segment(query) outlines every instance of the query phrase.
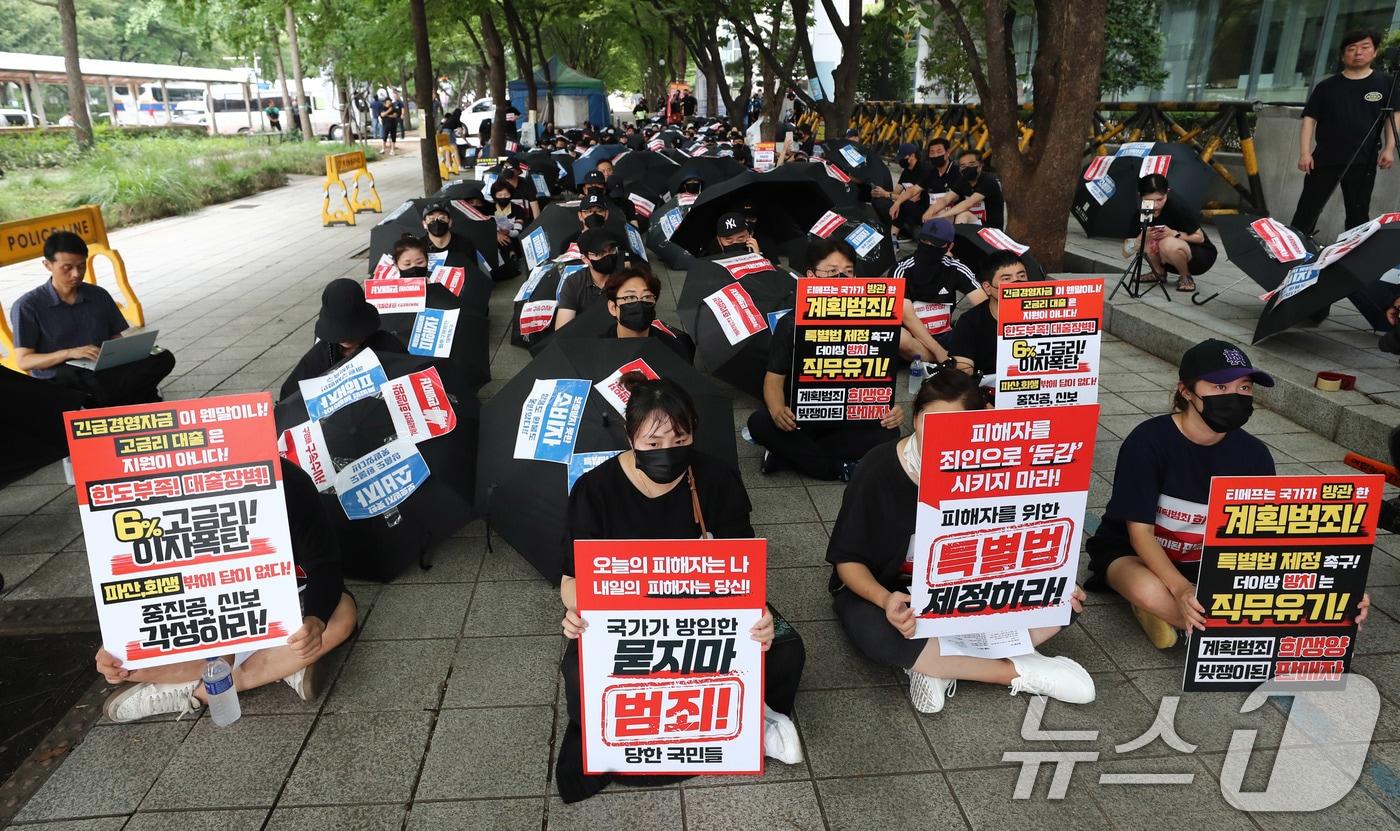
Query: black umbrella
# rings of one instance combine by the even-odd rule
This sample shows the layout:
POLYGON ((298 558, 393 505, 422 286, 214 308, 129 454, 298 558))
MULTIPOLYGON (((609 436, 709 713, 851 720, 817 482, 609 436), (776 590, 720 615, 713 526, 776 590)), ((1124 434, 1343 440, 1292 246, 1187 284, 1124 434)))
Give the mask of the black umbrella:
MULTIPOLYGON (((437 366, 457 424, 451 432, 422 441, 415 446, 429 472, 414 491, 390 513, 351 521, 334 490, 323 491, 323 499, 341 545, 344 571, 347 576, 378 581, 389 581, 416 560, 426 565, 425 551, 475 517, 474 490, 481 405, 472 390, 454 389, 437 360, 404 354, 381 353, 377 356, 388 380, 437 366)), ((323 472, 328 457, 337 470, 397 437, 385 400, 377 395, 345 406, 318 422, 326 444, 324 455, 297 460, 309 473, 314 466, 323 472)), ((293 437, 308 420, 308 412, 299 391, 278 403, 274 414, 278 429, 283 432, 283 454, 298 456, 293 437)))
MULTIPOLYGON (((521 171, 514 189, 514 198, 531 201, 548 198, 548 194, 541 195, 536 182, 530 173, 521 171)), ((503 163, 499 162, 483 170, 481 180, 485 188, 490 189, 500 177, 503 163)))
MULTIPOLYGON (((575 474, 591 454, 625 450, 628 446, 621 414, 592 386, 629 363, 641 358, 659 376, 677 381, 695 400, 700 418, 694 441, 697 448, 737 467, 731 398, 662 344, 646 339, 600 339, 557 341, 535 358, 481 408, 481 459, 477 469, 478 508, 488 519, 489 527, 518 551, 545 577, 557 585, 561 576, 561 548, 572 459, 575 474), (534 443, 520 437, 522 412, 539 379, 579 379, 587 383, 586 403, 570 426, 576 430, 571 453, 565 444, 541 445, 541 455, 552 455, 566 461, 545 461, 534 458, 516 459, 517 444, 530 448, 534 443)), ((544 430, 566 425, 547 423, 551 413, 568 413, 569 403, 556 397, 546 409, 544 430)))
POLYGON ((491 380, 489 361, 489 324, 486 316, 441 285, 428 285, 425 311, 417 313, 394 313, 380 314, 381 327, 397 336, 414 351, 430 352, 440 359, 439 371, 450 388, 467 390, 478 388, 491 380))
MULTIPOLYGON (((534 262, 537 266, 540 261, 530 259, 547 250, 549 258, 557 257, 569 249, 570 244, 576 241, 582 230, 578 217, 578 201, 552 203, 544 207, 538 218, 521 232, 520 241, 525 250, 527 262, 534 262)), ((626 221, 620 208, 611 205, 604 227, 618 239, 624 248, 628 248, 629 236, 626 231, 626 221)))
POLYGON ((1253 339, 1255 343, 1312 317, 1366 286, 1376 282, 1400 261, 1400 223, 1373 221, 1344 233, 1334 244, 1321 249, 1315 259, 1291 269, 1269 300, 1257 324, 1253 339))
POLYGON ((689 211, 689 204, 682 205, 674 195, 655 210, 647 229, 646 240, 647 247, 656 254, 667 267, 673 270, 685 270, 689 268, 694 257, 689 251, 671 242, 670 237, 689 211))
POLYGON ((460 179, 445 183, 443 187, 433 194, 432 199, 452 201, 457 200, 484 199, 489 202, 489 196, 483 193, 484 183, 473 179, 460 179))
POLYGON ((614 161, 614 173, 622 178, 629 187, 636 188, 659 195, 670 191, 670 177, 677 172, 678 163, 662 154, 650 151, 632 151, 614 161))
POLYGON ((515 297, 509 334, 512 345, 528 348, 545 342, 553 333, 553 321, 560 285, 565 276, 585 267, 577 259, 561 263, 547 262, 536 267, 522 284, 515 297))
POLYGON ((1182 143, 1136 142, 1122 145, 1114 157, 1093 157, 1084 175, 1098 174, 1092 179, 1081 178, 1076 187, 1072 212, 1088 236, 1127 239, 1137 235, 1140 199, 1137 188, 1139 178, 1149 173, 1164 173, 1168 178, 1173 198, 1195 212, 1203 204, 1213 177, 1212 172, 1191 147, 1182 143))
POLYGON ((835 165, 858 183, 892 190, 893 184, 891 172, 885 160, 873 147, 843 139, 833 139, 822 142, 823 158, 835 165))
POLYGON ((749 204, 760 220, 755 230, 761 241, 784 247, 806 235, 808 229, 835 204, 828 191, 805 171, 783 171, 779 168, 764 174, 746 172, 714 185, 707 185, 671 237, 671 241, 698 256, 712 247, 717 220, 723 214, 749 204))
MULTIPOLYGON (((492 281, 486 272, 500 267, 494 219, 471 208, 465 202, 458 200, 449 203, 452 208, 452 234, 466 240, 470 251, 452 258, 448 265, 465 267, 471 289, 463 292, 474 296, 489 296, 492 281), (484 286, 478 287, 476 281, 485 280, 484 286)), ((421 218, 421 212, 426 205, 443 200, 433 197, 408 199, 371 229, 367 272, 372 274, 383 255, 391 256, 394 245, 406 232, 422 239, 426 234, 421 218)))
POLYGON ((532 179, 535 174, 541 175, 545 180, 549 195, 557 196, 563 191, 568 189, 567 185, 572 181, 570 173, 555 163, 555 157, 547 150, 540 148, 516 156, 517 160, 530 175, 532 179))
POLYGON ((598 161, 609 160, 628 151, 624 145, 614 143, 594 145, 574 161, 572 168, 572 179, 569 188, 575 191, 587 174, 596 169, 598 161))
POLYGON ((60 460, 69 455, 63 416, 65 411, 82 409, 86 402, 83 393, 0 366, 0 398, 7 402, 0 410, 0 430, 6 438, 6 452, 0 459, 0 486, 20 478, 47 464, 60 460))
POLYGON ((857 204, 861 201, 858 185, 842 181, 831 174, 827 165, 821 162, 787 162, 759 175, 766 181, 812 181, 822 188, 835 205, 857 204))
POLYGON ((761 397, 763 379, 771 341, 770 313, 792 308, 796 283, 793 274, 754 255, 695 258, 689 270, 676 307, 682 324, 696 341, 696 366, 756 397, 761 397))
POLYGON ((716 186, 733 178, 750 172, 743 164, 730 157, 691 158, 683 156, 677 170, 670 176, 665 191, 671 194, 679 193, 680 186, 686 179, 697 178, 703 180, 705 190, 716 186))
POLYGON ((891 275, 895 262, 894 243, 872 206, 868 204, 846 204, 837 206, 817 220, 810 228, 803 244, 795 247, 790 263, 796 271, 805 271, 809 266, 806 253, 806 244, 818 238, 843 240, 852 245, 857 255, 855 267, 857 277, 877 277, 891 275))
POLYGON ((1031 280, 1042 280, 1046 278, 1044 269, 1027 249, 1004 232, 994 228, 986 228, 980 225, 963 223, 955 225, 955 236, 952 255, 969 267, 975 275, 980 273, 983 262, 991 255, 999 251, 1009 250, 1019 254, 1031 280))
POLYGON ((1291 268, 1315 260, 1320 249, 1311 237, 1275 220, 1247 215, 1217 216, 1216 223, 1227 258, 1250 279, 1267 291, 1275 290, 1284 280, 1291 268))

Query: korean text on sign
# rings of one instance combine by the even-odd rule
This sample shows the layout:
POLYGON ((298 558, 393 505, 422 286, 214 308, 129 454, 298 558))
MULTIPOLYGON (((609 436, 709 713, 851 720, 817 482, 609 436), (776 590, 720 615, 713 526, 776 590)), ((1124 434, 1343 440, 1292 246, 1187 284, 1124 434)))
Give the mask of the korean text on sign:
POLYGON ((1100 348, 1103 313, 1103 278, 1018 283, 1003 287, 998 312, 997 380, 995 406, 999 409, 1096 403, 1099 382, 1100 348))
POLYGON ((302 625, 270 395, 263 393, 64 413, 89 566, 105 648, 131 670, 282 645, 302 625))
POLYGON ((827 279, 823 278, 799 278, 794 319, 793 367, 789 376, 792 407, 798 422, 877 421, 885 416, 893 402, 895 362, 897 356, 904 287, 904 280, 868 278, 827 279))
POLYGON ((580 657, 584 764, 586 773, 651 774, 762 773, 763 653, 748 631, 761 618, 765 604, 766 544, 764 540, 692 540, 576 541, 575 547, 578 611, 589 626, 580 641, 580 657))

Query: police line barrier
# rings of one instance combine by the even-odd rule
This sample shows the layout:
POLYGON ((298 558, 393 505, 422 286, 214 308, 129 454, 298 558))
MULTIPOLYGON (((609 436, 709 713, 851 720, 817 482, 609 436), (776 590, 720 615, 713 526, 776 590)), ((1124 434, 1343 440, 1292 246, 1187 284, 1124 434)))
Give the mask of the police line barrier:
MULTIPOLYGON (((0 267, 42 258, 45 241, 55 232, 70 231, 81 237, 89 247, 85 282, 96 285, 95 260, 103 256, 111 262, 120 297, 114 300, 126 320, 134 327, 143 327, 145 323, 143 307, 131 287, 123 259, 119 253, 110 247, 100 206, 85 205, 71 210, 39 217, 0 223, 0 267)), ((18 370, 14 349, 13 335, 5 312, 0 308, 0 347, 6 352, 0 364, 18 370)))
MULTIPOLYGON (((1086 152, 1101 155, 1108 153, 1107 145, 1144 140, 1188 144, 1240 197, 1242 210, 1264 216, 1268 215, 1249 116, 1258 104, 1254 102, 1165 102, 1143 103, 1100 102, 1087 132, 1086 152), (1248 183, 1241 182, 1214 156, 1231 143, 1238 145, 1248 183)), ((857 104, 849 125, 858 131, 858 140, 889 156, 903 141, 923 145, 936 138, 948 139, 955 152, 968 147, 990 155, 989 132, 976 104, 935 105, 885 101, 868 101, 857 104)), ((1026 149, 1034 133, 1034 112, 1030 106, 1022 105, 1018 122, 1020 149, 1026 149)), ((1209 214, 1231 214, 1240 212, 1234 209, 1205 210, 1209 214)), ((810 125, 816 113, 805 113, 804 117, 810 125)))
POLYGON ((360 212, 382 212, 382 207, 373 176, 368 172, 364 151, 356 151, 325 156, 326 178, 323 189, 323 200, 322 217, 324 226, 342 223, 352 226, 356 224, 355 215, 360 212), (333 192, 338 196, 338 202, 345 207, 332 211, 331 206, 333 192), (347 173, 353 173, 349 190, 341 176, 347 173))
POLYGON ((459 175, 461 171, 459 156, 453 137, 449 133, 439 132, 436 136, 436 148, 440 175, 444 180, 459 175))

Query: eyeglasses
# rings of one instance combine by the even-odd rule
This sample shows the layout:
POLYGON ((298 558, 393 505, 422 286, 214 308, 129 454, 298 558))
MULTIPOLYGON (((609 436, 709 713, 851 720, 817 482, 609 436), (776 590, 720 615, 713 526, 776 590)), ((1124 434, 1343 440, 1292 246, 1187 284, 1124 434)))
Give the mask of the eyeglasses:
POLYGON ((813 274, 817 277, 825 278, 844 277, 855 277, 854 268, 848 267, 836 267, 832 266, 813 270, 813 274))
POLYGON ((615 302, 619 305, 628 305, 636 302, 655 303, 657 299, 653 294, 645 294, 640 296, 632 295, 622 296, 616 297, 615 302))

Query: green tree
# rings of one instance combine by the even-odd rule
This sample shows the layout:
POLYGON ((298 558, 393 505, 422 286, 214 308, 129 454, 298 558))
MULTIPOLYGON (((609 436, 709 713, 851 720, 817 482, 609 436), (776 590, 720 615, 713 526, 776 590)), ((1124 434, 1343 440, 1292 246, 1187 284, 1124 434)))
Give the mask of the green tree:
POLYGON ((1101 71, 1100 94, 1101 98, 1115 98, 1139 86, 1149 89, 1159 89, 1168 76, 1163 59, 1163 32, 1159 24, 1161 17, 1161 0, 1110 0, 1106 20, 1105 53, 1101 71))
POLYGON ((868 100, 904 100, 912 86, 914 51, 910 48, 917 23, 897 5, 891 5, 877 12, 866 12, 860 50, 864 62, 859 82, 859 95, 868 100))

